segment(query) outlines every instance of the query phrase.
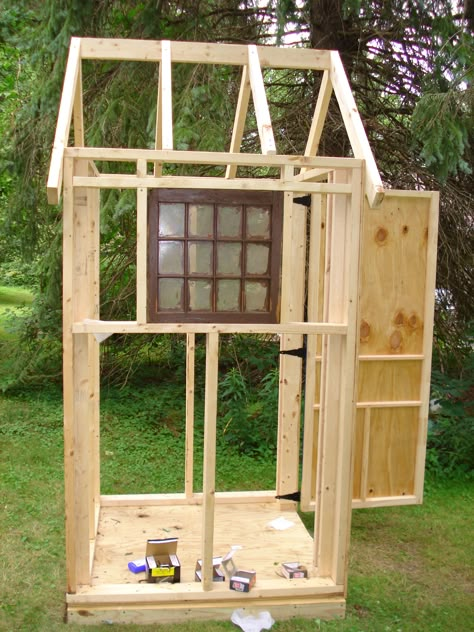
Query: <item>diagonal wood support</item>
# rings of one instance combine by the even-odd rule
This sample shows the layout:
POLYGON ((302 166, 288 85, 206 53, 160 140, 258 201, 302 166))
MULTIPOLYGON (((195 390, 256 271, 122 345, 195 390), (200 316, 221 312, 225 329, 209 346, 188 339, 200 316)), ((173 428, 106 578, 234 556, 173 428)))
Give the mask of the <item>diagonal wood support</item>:
POLYGON ((59 111, 53 147, 47 186, 47 195, 49 204, 58 204, 60 198, 62 185, 64 149, 67 146, 73 110, 78 104, 76 97, 79 82, 81 77, 80 73, 81 59, 81 38, 72 37, 71 41, 65 75, 59 111))
POLYGON ((251 89, 253 98, 262 153, 263 155, 276 154, 276 150, 270 114, 268 106, 260 63, 256 45, 248 45, 249 70, 251 89))
POLYGON ((339 53, 331 50, 331 63, 330 76, 332 84, 354 155, 354 157, 365 160, 365 191, 371 207, 379 207, 384 197, 384 187, 365 131, 339 53))
MULTIPOLYGON (((314 113, 310 130, 304 154, 306 156, 313 156, 317 155, 320 141, 327 114, 330 100, 333 90, 328 71, 324 71, 314 113)), ((305 172, 307 168, 302 168, 301 173, 305 172)))
MULTIPOLYGON (((240 150, 245 124, 249 101, 251 91, 248 66, 244 64, 243 69, 240 90, 238 99, 232 136, 229 153, 238 153, 240 150)), ((229 164, 226 169, 226 178, 230 179, 235 178, 237 171, 237 164, 229 164)))

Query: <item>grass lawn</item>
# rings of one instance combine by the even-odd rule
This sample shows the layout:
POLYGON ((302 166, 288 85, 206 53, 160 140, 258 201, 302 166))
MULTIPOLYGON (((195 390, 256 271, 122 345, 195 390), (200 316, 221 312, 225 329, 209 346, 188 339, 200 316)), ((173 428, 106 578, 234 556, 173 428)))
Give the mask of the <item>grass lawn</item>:
MULTIPOLYGON (((474 520, 474 486, 466 481, 429 482, 423 506, 361 510, 355 511, 353 517, 347 618, 343 621, 296 620, 277 622, 272 629, 278 632, 310 631, 395 632, 441 631, 466 632, 473 629, 474 613, 474 549, 472 531, 474 520)), ((0 631, 47 631, 64 630, 64 557, 62 451, 62 404, 60 390, 44 389, 0 397, 0 631)), ((105 463, 104 486, 121 485, 113 459, 125 459, 119 470, 128 467, 133 480, 140 476, 133 451, 129 453, 129 445, 118 443, 115 419, 117 403, 105 401, 104 456, 110 456, 111 464, 105 463)), ((171 632, 211 632, 237 629, 229 622, 165 626, 171 632)), ((170 432, 167 428, 158 437, 166 450, 181 450, 182 438, 180 431, 170 432)), ((250 459, 245 465, 249 472, 254 468, 260 481, 271 475, 265 462, 255 466, 250 459)), ((161 628, 156 627, 128 626, 131 632, 161 628)), ((83 627, 89 630, 111 630, 111 625, 83 627)), ((312 517, 306 514, 304 518, 310 528, 312 517)), ((224 467, 222 477, 228 476, 224 467)))
POLYGON ((10 322, 9 324, 10 317, 20 312, 22 308, 31 304, 33 300, 33 294, 28 290, 23 288, 0 286, 0 339, 12 339, 14 336, 10 322))

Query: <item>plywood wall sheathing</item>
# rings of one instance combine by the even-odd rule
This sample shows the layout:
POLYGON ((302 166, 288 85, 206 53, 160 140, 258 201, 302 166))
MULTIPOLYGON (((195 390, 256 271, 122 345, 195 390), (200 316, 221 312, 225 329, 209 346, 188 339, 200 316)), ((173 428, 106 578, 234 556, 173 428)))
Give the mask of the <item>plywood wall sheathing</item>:
POLYGON ((421 497, 422 481, 415 485, 415 475, 420 459, 424 464, 424 454, 420 454, 418 446, 426 435, 426 425, 420 403, 428 398, 421 393, 422 376, 430 362, 431 331, 433 315, 434 281, 429 282, 430 287, 427 293, 427 275, 433 275, 436 234, 430 197, 414 194, 410 197, 393 193, 387 196, 379 213, 366 208, 365 212, 361 282, 361 312, 360 349, 363 356, 373 359, 360 362, 358 400, 364 409, 364 402, 371 403, 370 429, 362 410, 358 417, 358 425, 364 422, 365 432, 359 432, 356 453, 356 470, 363 473, 359 481, 355 476, 353 493, 358 505, 382 498, 399 497, 401 505, 404 498, 421 497), (378 361, 374 359, 378 354, 384 358, 378 361), (427 327, 429 340, 425 333, 427 327))
MULTIPOLYGON (((435 283, 438 200, 438 195, 427 192, 389 191, 379 210, 373 210, 365 203, 361 252, 360 343, 354 454, 353 507, 421 503, 425 458, 435 283)), ((313 480, 316 473, 317 438, 307 453, 312 454, 313 480)), ((314 402, 315 416, 319 416, 320 406, 315 397, 314 402)), ((306 508, 314 507, 314 495, 312 491, 306 508)), ((316 393, 321 382, 317 380, 316 393)))

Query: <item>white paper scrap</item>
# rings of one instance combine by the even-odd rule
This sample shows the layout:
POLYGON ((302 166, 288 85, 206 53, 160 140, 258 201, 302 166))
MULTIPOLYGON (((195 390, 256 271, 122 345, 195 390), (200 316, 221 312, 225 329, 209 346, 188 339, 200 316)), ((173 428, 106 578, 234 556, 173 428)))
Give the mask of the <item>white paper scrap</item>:
POLYGON ((233 612, 231 616, 231 621, 238 626, 245 632, 259 632, 262 630, 270 630, 275 622, 268 611, 263 611, 256 614, 247 614, 244 609, 238 609, 233 612))
POLYGON ((280 517, 273 520, 268 523, 268 526, 274 529, 279 530, 285 530, 292 527, 293 526, 295 526, 295 523, 287 519, 282 516, 280 516, 280 517))
POLYGON ((235 552, 235 551, 243 549, 242 548, 242 546, 238 545, 232 545, 228 553, 222 558, 222 562, 225 563, 231 560, 235 552))

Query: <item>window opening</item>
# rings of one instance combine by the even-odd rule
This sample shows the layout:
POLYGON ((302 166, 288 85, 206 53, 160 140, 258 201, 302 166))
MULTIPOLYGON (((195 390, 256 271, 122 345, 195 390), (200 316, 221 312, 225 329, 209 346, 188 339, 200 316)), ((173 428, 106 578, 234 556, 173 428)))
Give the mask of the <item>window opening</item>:
POLYGON ((148 205, 149 213, 148 321, 153 322, 223 322, 272 323, 277 321, 281 251, 282 195, 276 192, 240 191, 200 191, 157 189, 151 192, 148 205))

